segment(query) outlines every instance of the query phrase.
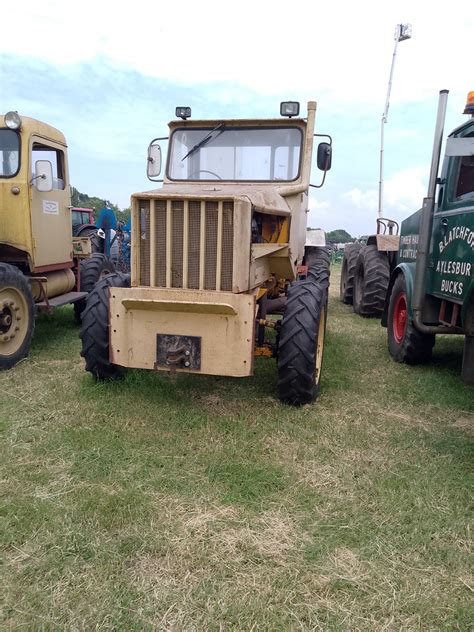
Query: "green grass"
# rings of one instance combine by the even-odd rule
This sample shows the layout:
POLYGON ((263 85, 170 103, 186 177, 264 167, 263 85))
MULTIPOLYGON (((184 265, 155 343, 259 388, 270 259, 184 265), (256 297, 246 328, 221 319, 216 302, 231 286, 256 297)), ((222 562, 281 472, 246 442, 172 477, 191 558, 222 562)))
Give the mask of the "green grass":
POLYGON ((169 377, 146 372, 130 371, 121 383, 95 384, 83 369, 78 334, 70 308, 39 318, 30 357, 9 372, 0 374, 0 417, 2 432, 1 543, 3 551, 2 583, 4 596, 1 629, 78 630, 462 630, 472 629, 474 583, 471 552, 472 434, 474 422, 474 389, 460 382, 462 339, 445 337, 437 340, 433 364, 413 368, 393 363, 386 350, 386 334, 377 321, 360 319, 336 300, 337 273, 334 269, 321 397, 315 405, 296 409, 280 405, 275 396, 276 369, 273 360, 257 359, 255 377, 244 380, 190 376, 169 377))

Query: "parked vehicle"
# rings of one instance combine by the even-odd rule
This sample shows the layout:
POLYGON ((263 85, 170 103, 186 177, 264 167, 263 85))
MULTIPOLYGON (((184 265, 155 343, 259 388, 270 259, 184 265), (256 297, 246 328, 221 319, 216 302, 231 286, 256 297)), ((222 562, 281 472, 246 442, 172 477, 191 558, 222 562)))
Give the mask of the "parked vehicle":
MULTIPOLYGON (((86 370, 98 379, 117 378, 125 367, 165 371, 242 377, 252 375, 255 355, 278 356, 278 392, 282 401, 297 405, 312 402, 319 392, 325 332, 329 270, 329 256, 317 235, 306 230, 316 106, 316 102, 309 102, 307 118, 299 118, 299 103, 281 103, 280 113, 285 119, 190 121, 191 108, 177 108, 177 120, 170 123, 169 148, 162 189, 132 195, 132 256, 131 275, 116 274, 99 283, 88 299, 82 322, 81 334, 86 370), (269 316, 284 313, 281 321, 269 316), (277 331, 273 341, 265 334, 277 331)), ((160 138, 151 142, 148 155, 148 177, 157 181, 161 172, 160 138)), ((325 176, 331 165, 331 139, 319 144, 317 163, 325 176)))

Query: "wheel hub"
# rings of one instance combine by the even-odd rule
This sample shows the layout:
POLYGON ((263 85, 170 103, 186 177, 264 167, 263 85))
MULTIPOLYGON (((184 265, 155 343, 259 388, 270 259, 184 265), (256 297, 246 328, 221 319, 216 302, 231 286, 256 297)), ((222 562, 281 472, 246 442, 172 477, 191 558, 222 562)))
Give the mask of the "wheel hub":
POLYGON ((398 343, 402 342, 405 332, 408 316, 407 308, 406 295, 403 291, 397 297, 394 307, 393 318, 393 334, 396 341, 398 343))
POLYGON ((9 343, 14 340, 20 330, 20 322, 22 318, 22 307, 19 301, 15 300, 14 296, 8 296, 4 300, 0 300, 0 343, 9 343))

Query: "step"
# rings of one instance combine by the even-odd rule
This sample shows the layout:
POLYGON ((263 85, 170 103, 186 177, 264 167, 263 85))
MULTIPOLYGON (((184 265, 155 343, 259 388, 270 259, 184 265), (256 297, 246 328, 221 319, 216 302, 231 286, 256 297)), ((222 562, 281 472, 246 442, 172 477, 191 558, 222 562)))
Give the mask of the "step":
POLYGON ((68 292, 68 293, 55 297, 49 299, 47 304, 45 300, 35 304, 39 310, 44 309, 59 307, 68 304, 73 303, 83 298, 86 298, 88 294, 87 292, 68 292))

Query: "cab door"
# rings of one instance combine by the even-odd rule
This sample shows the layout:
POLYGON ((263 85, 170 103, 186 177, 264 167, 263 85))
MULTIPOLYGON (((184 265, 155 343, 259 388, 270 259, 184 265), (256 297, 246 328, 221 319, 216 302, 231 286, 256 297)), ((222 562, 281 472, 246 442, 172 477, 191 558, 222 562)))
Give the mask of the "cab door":
POLYGON ((31 191, 31 217, 32 225, 34 270, 38 271, 47 267, 67 267, 72 261, 72 233, 66 148, 60 144, 34 135, 30 142, 30 171, 32 178, 31 191), (53 178, 53 187, 51 191, 45 192, 39 191, 36 185, 37 180, 36 165, 38 160, 47 160, 52 164, 53 178))
POLYGON ((463 156, 450 156, 445 166, 441 192, 442 198, 434 215, 430 278, 428 292, 440 298, 462 304, 472 283, 474 271, 474 156, 465 155, 463 156))

